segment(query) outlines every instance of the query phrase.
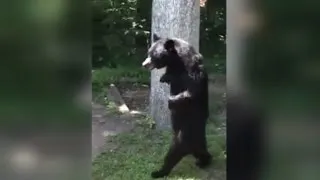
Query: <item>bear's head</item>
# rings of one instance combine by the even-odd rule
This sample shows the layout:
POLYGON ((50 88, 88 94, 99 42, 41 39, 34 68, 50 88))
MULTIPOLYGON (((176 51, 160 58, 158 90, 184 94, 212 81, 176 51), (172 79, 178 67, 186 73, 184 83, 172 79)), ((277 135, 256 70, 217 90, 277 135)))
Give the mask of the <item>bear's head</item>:
POLYGON ((187 42, 181 39, 177 38, 161 38, 155 34, 153 36, 153 43, 148 51, 148 56, 141 65, 150 70, 155 68, 160 69, 165 67, 174 69, 174 71, 191 71, 196 66, 202 64, 202 55, 196 52, 194 48, 187 42))

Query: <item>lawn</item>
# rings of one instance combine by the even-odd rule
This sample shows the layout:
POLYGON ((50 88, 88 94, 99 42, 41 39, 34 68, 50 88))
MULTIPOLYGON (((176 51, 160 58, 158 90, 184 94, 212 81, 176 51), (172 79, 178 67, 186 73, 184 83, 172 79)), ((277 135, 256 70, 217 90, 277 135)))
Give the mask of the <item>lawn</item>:
MULTIPOLYGON (((108 143, 112 143, 115 148, 111 149, 100 155, 93 161, 93 179, 96 180, 146 180, 151 179, 150 172, 160 167, 163 161, 163 158, 169 147, 171 134, 170 131, 161 131, 144 128, 138 128, 132 131, 134 132, 120 134, 112 138, 108 143)), ((190 156, 185 157, 173 170, 168 179, 176 180, 180 179, 185 180, 189 179, 200 180, 212 179, 221 180, 225 179, 225 158, 224 154, 225 144, 225 138, 216 131, 216 128, 212 122, 207 127, 208 131, 207 136, 209 151, 214 155, 214 161, 213 165, 205 170, 201 170, 194 165, 194 158, 190 156)))

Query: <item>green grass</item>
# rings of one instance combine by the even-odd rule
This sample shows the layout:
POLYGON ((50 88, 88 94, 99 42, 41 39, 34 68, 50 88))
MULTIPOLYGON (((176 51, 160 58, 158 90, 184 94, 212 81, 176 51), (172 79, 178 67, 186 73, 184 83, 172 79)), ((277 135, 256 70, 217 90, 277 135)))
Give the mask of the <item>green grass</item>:
POLYGON ((103 103, 107 100, 103 99, 108 96, 105 95, 107 94, 106 89, 111 83, 115 84, 123 82, 128 82, 144 84, 149 84, 150 80, 150 72, 140 67, 134 66, 120 66, 117 68, 105 68, 97 69, 92 71, 92 89, 93 97, 94 101, 98 101, 98 102, 103 103))
POLYGON ((121 81, 133 81, 143 83, 148 83, 149 81, 150 76, 150 72, 146 70, 141 67, 131 66, 120 66, 117 68, 104 68, 93 70, 92 75, 93 83, 113 83, 121 81))
MULTIPOLYGON (((146 180, 150 179, 150 173, 161 166, 164 157, 169 147, 171 134, 169 131, 160 131, 143 128, 139 128, 129 133, 124 133, 113 137, 109 143, 115 144, 118 148, 112 151, 108 151, 98 156, 93 163, 93 180, 122 180, 126 179, 135 180, 146 180)), ((194 158, 190 156, 185 157, 173 170, 168 179, 176 180, 180 179, 184 180, 191 179, 200 179, 202 180, 214 178, 218 180, 224 179, 225 171, 225 159, 224 155, 225 143, 225 138, 217 133, 213 124, 209 124, 207 134, 209 150, 214 156, 214 164, 206 170, 201 170, 194 165, 194 158)))
POLYGON ((92 82, 94 90, 98 91, 106 85, 113 83, 116 83, 124 81, 127 82, 140 83, 144 83, 148 84, 150 80, 150 72, 146 70, 141 67, 129 66, 128 67, 124 66, 120 66, 117 68, 105 68, 97 69, 92 71, 92 82))

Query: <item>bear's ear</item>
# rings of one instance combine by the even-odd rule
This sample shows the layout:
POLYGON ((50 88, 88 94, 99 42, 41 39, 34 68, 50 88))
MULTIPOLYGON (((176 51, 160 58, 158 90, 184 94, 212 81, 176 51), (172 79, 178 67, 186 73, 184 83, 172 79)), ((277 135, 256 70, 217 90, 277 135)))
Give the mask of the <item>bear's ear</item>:
POLYGON ((162 38, 155 33, 154 32, 152 38, 153 42, 159 41, 158 40, 162 38))
POLYGON ((164 46, 167 51, 171 51, 171 52, 175 50, 175 41, 171 39, 167 39, 164 45, 164 46))
POLYGON ((192 61, 198 64, 203 64, 203 56, 199 53, 197 53, 192 56, 192 61))
POLYGON ((190 68, 187 68, 191 71, 196 71, 200 69, 203 69, 203 56, 199 53, 194 54, 191 58, 191 60, 187 66, 190 68))

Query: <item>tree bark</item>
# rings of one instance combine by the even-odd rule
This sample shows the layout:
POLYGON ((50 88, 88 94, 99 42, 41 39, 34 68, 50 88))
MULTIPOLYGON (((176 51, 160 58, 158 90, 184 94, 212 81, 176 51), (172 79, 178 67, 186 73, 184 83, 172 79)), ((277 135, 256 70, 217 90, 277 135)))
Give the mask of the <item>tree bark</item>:
MULTIPOLYGON (((188 42, 194 46, 196 50, 199 50, 200 16, 200 11, 199 0, 153 0, 152 9, 152 36, 155 32, 159 36, 164 38, 167 37, 173 37, 180 38, 188 42)), ((159 70, 153 70, 151 73, 151 82, 150 105, 150 112, 151 116, 155 121, 158 129, 166 129, 171 127, 170 118, 170 113, 168 107, 169 86, 165 84, 160 83, 159 80, 161 76, 165 71, 165 69, 159 70)))

